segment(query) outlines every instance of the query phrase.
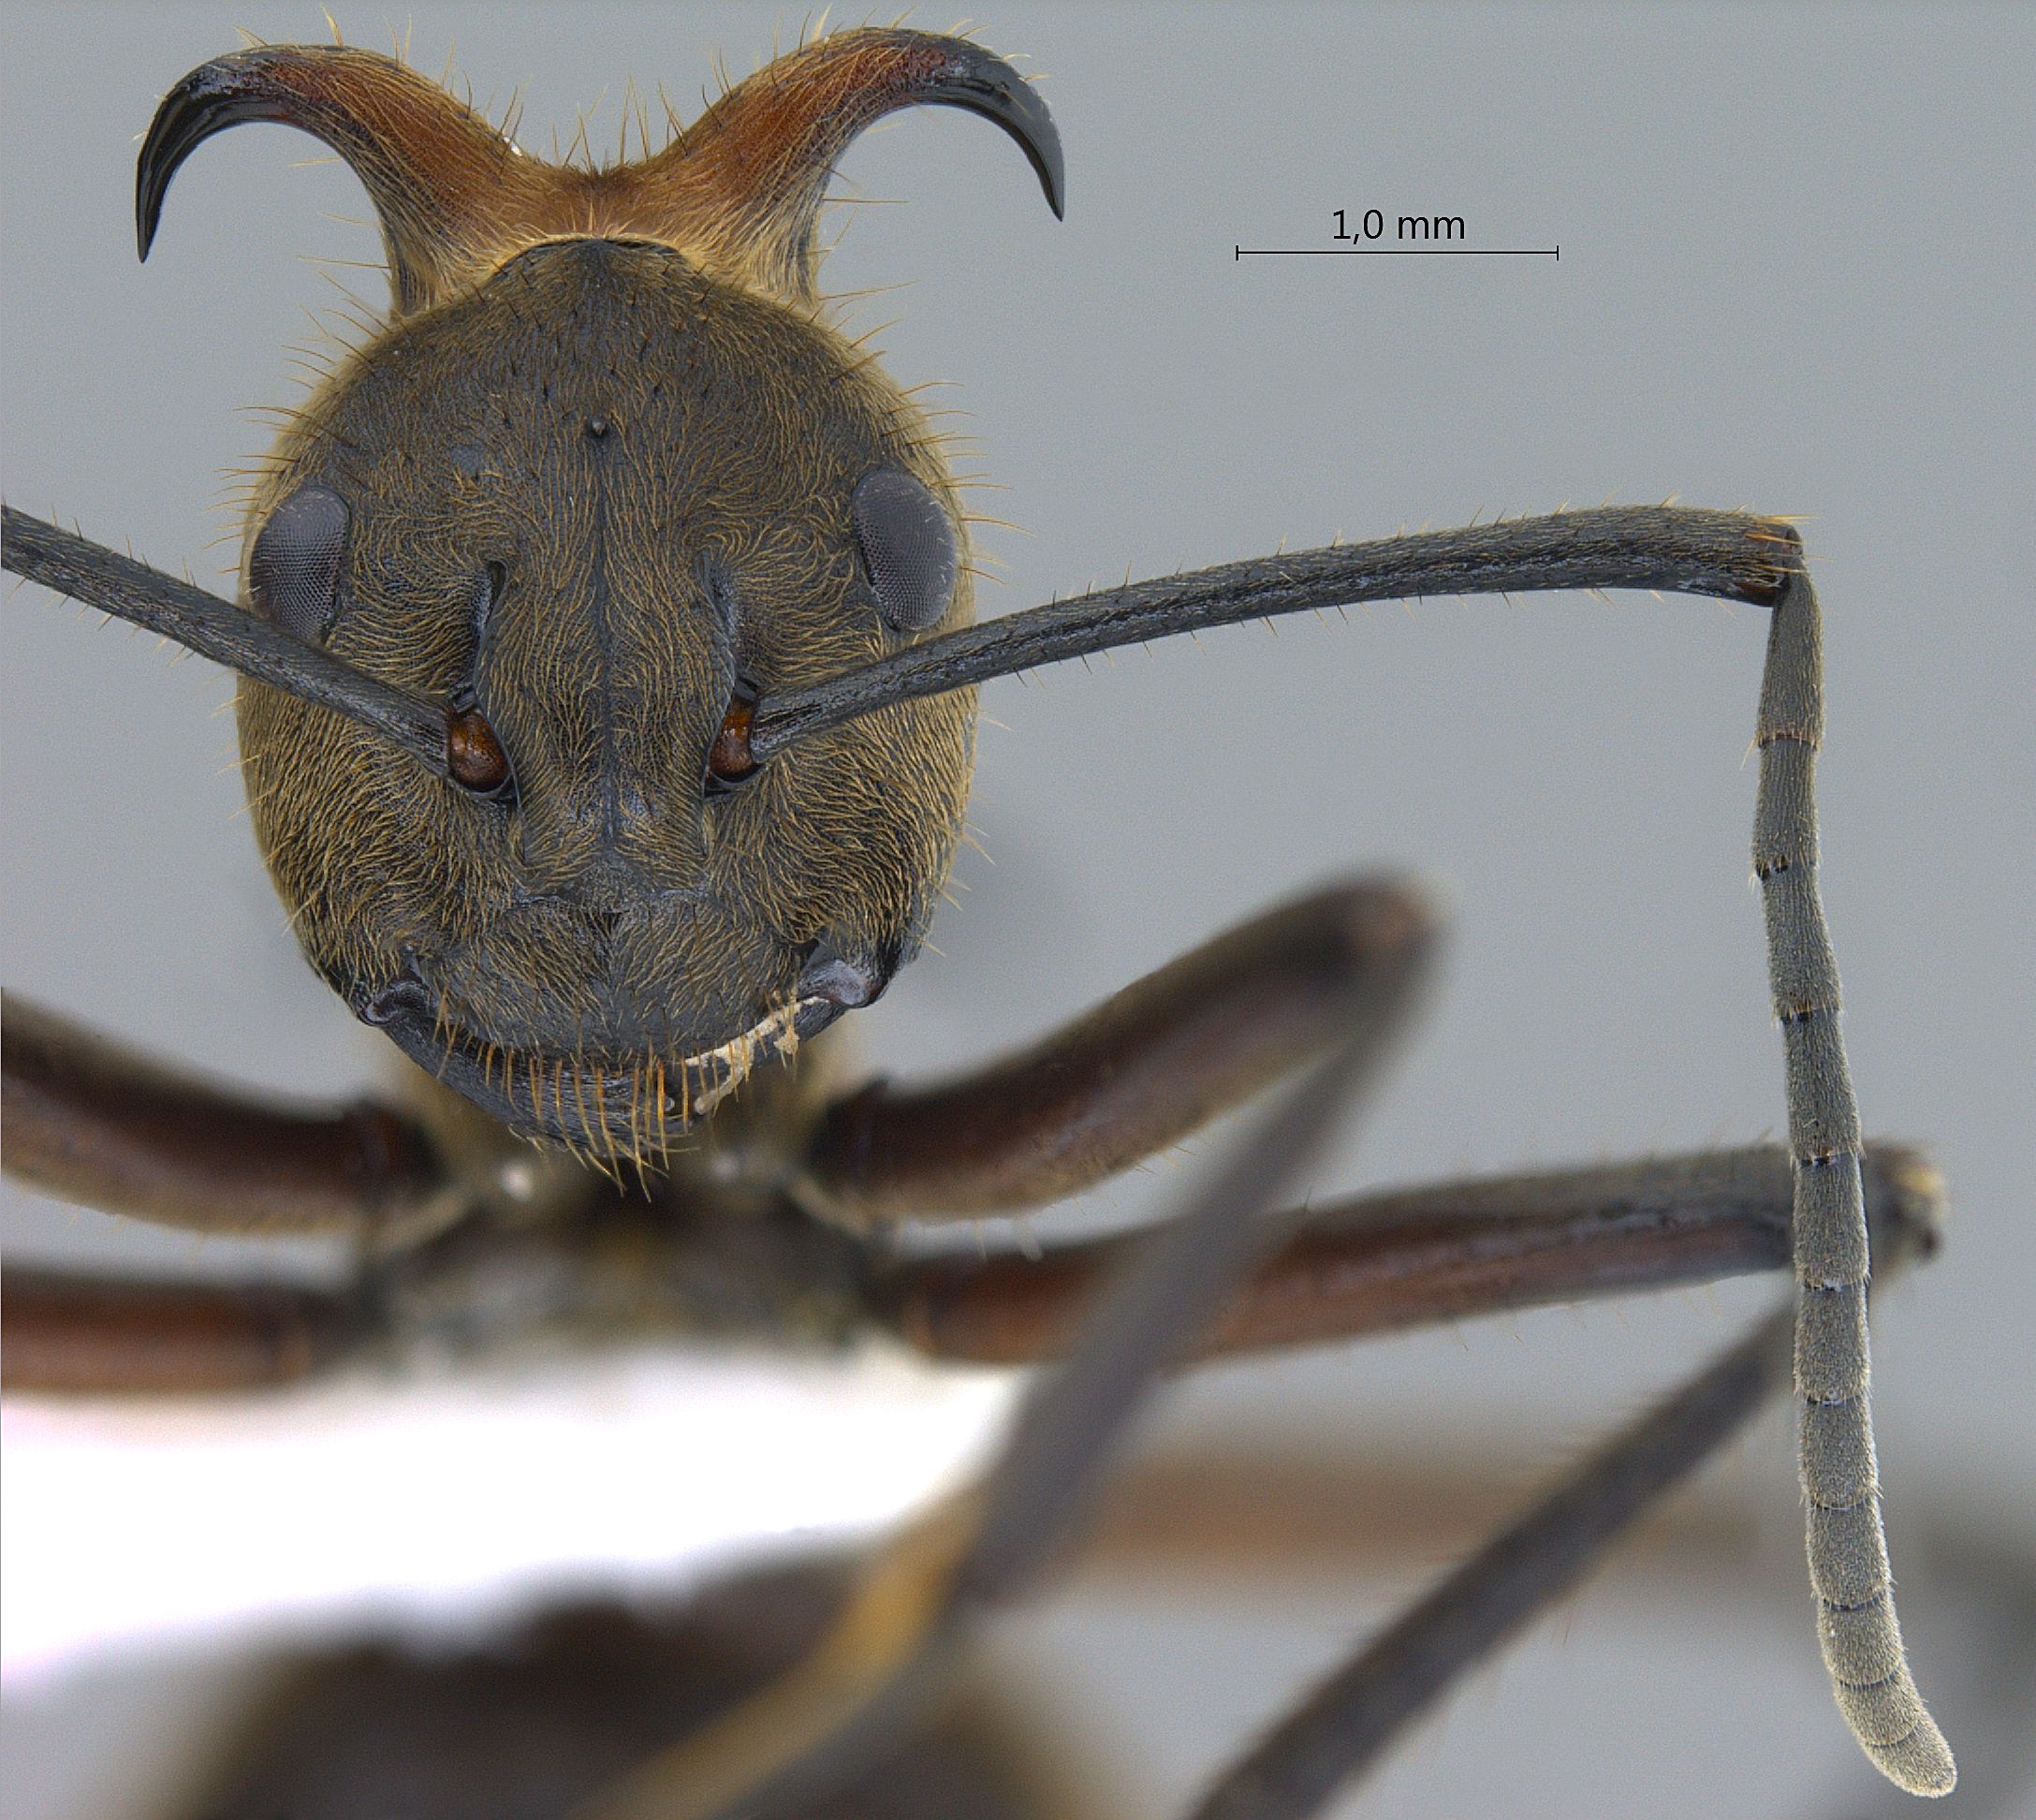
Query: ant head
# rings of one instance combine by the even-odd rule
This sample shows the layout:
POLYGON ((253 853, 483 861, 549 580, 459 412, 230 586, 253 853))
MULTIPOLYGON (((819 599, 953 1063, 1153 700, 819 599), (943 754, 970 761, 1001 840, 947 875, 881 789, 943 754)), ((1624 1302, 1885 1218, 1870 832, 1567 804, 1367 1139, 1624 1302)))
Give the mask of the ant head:
POLYGON ((916 100, 986 112, 1024 144, 1058 208, 1059 150, 1044 110, 1007 66, 962 41, 859 31, 810 45, 737 88, 655 158, 607 171, 538 165, 439 89, 388 60, 356 51, 262 49, 204 66, 167 97, 142 154, 139 202, 145 252, 171 173, 202 139, 243 118, 288 119, 341 149, 381 208, 396 301, 391 322, 336 372, 283 438, 251 515, 243 594, 252 610, 371 676, 447 705, 446 768, 435 775, 366 727, 278 688, 243 682, 238 712, 256 832, 308 956, 354 1008, 427 1067, 520 1132, 611 1155, 655 1153, 767 1057, 877 995, 915 947, 958 840, 971 766, 974 692, 959 691, 872 712, 756 765, 747 744, 752 704, 873 660, 971 615, 961 519, 934 440, 909 400, 822 321, 813 293, 812 223, 833 156, 868 118, 916 100))

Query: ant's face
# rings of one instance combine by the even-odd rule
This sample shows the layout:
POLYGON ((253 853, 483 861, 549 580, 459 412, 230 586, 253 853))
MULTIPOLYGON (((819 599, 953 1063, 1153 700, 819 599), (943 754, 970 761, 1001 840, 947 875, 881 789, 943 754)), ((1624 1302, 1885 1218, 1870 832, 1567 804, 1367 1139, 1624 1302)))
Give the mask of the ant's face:
POLYGON ((881 711, 815 738, 745 776, 747 704, 857 666, 969 616, 959 512, 920 417, 881 375, 805 315, 707 275, 674 250, 625 240, 565 239, 534 245, 464 297, 405 319, 350 360, 285 438, 251 523, 246 594, 253 609, 374 676, 453 704, 452 779, 435 777, 358 726, 267 687, 243 683, 239 714, 256 831, 309 958, 352 1005, 424 1065, 521 1133, 612 1154, 653 1152, 769 1055, 877 994, 915 947, 955 847, 969 776, 974 699, 966 691, 881 711))

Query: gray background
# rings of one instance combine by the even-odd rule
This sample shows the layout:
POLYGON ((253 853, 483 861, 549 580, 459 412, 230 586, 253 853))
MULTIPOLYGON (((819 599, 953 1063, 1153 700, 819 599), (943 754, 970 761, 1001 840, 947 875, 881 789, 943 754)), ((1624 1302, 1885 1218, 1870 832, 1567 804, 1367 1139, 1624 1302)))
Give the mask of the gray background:
MULTIPOLYGON (((1054 225, 1010 145, 966 116, 932 112, 871 134, 843 162, 850 187, 909 206, 859 211, 826 274, 831 288, 910 284, 862 307, 901 381, 953 380, 995 481, 992 613, 1098 581, 1500 511, 1660 498, 1801 512, 1826 607, 1832 726, 1823 779, 1826 893, 1848 990, 1847 1031, 1869 1126, 1932 1143, 1957 1200, 1947 1254, 1877 1309, 1878 1405, 1898 1568, 1905 1516, 1945 1499, 2006 1524, 2036 1508, 2036 1347, 2030 1343, 2032 621, 2030 24, 2026 10, 1534 9, 1058 11, 1004 5, 979 22, 989 44, 1031 56, 1067 140, 1070 214, 1054 225), (1232 260, 1232 245, 1322 243, 1332 209, 1464 214, 1477 245, 1562 245, 1562 260, 1232 260)), ((1448 889, 1455 931, 1436 1012, 1323 1186, 1743 1140, 1779 1130, 1780 1080, 1746 865, 1759 614, 1648 597, 1431 604, 1227 633, 989 690, 974 816, 994 865, 966 854, 936 944, 866 1024, 872 1059, 897 1068, 958 1061, 1016 1039, 1277 897, 1374 860, 1423 870, 1448 889)), ((132 142, 168 82, 251 27, 271 37, 323 37, 316 7, 6 10, 6 497, 205 580, 231 567, 219 474, 264 445, 242 407, 290 396, 285 346, 334 295, 300 255, 374 258, 358 186, 300 137, 249 128, 205 147, 179 180, 151 266, 132 259, 132 142)), ((372 1079, 385 1064, 295 956, 246 832, 219 673, 25 592, 7 604, 5 979, 194 1062, 311 1091, 372 1079)), ((1853 1774, 1799 1609, 1657 1619, 1633 1594, 1543 1628, 1349 1812, 1537 1813, 1797 1812, 1853 1774)), ((1336 1456, 1460 1432, 1550 1462, 1729 1335, 1763 1292, 1739 1286, 1218 1372, 1177 1396, 1159 1425, 1175 1446, 1244 1433, 1336 1456)), ((1396 1590, 1339 1584, 1231 1609, 1163 1586, 1026 1619, 1007 1644, 1128 1769, 1137 1813, 1166 1812, 1238 1734, 1396 1590)), ((717 45, 739 75, 796 19, 767 9, 417 7, 415 61, 456 65, 497 108, 521 83, 529 146, 606 90, 594 131, 611 144, 623 82, 664 83, 690 114, 717 45)), ((7 1193, 7 1246, 43 1255, 115 1245, 170 1269, 245 1269, 235 1248, 149 1234, 7 1193)), ((1770 1424, 1737 1462, 1793 1530, 1782 1431, 1770 1424)), ((1094 1199, 1101 1216, 1144 1212, 1177 1171, 1164 1167, 1094 1199)), ((1955 1669, 1911 1594, 1926 1689, 1955 1669)), ((350 37, 387 43, 379 13, 344 9, 350 37)))

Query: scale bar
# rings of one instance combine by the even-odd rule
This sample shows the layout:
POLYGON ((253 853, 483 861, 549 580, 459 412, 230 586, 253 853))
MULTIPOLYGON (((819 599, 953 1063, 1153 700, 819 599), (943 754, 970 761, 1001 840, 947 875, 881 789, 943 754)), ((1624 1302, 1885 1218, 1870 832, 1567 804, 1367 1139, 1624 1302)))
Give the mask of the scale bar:
POLYGON ((1238 260, 1246 257, 1544 257, 1560 260, 1560 245, 1546 248, 1377 247, 1246 248, 1237 244, 1234 257, 1238 260))

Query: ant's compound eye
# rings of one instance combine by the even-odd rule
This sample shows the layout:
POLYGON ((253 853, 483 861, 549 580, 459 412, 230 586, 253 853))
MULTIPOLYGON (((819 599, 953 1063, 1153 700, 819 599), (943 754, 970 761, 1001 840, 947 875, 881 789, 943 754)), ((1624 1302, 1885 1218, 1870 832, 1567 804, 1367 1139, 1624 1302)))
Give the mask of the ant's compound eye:
POLYGON ((510 780, 508 757, 492 727, 476 708, 448 710, 447 721, 446 747, 447 771, 454 780, 477 795, 491 796, 501 792, 510 780))
POLYGON ((321 643, 330 629, 336 608, 336 583, 350 516, 345 503, 329 488, 310 483, 296 490, 275 507, 255 540, 249 562, 249 587, 253 603, 264 618, 308 643, 321 643))
POLYGON ((855 538, 884 619, 895 630, 913 633, 933 625, 945 615, 952 598, 957 575, 957 551, 953 526, 943 505, 920 480, 901 469, 883 467, 865 476, 853 490, 851 508, 855 538))

